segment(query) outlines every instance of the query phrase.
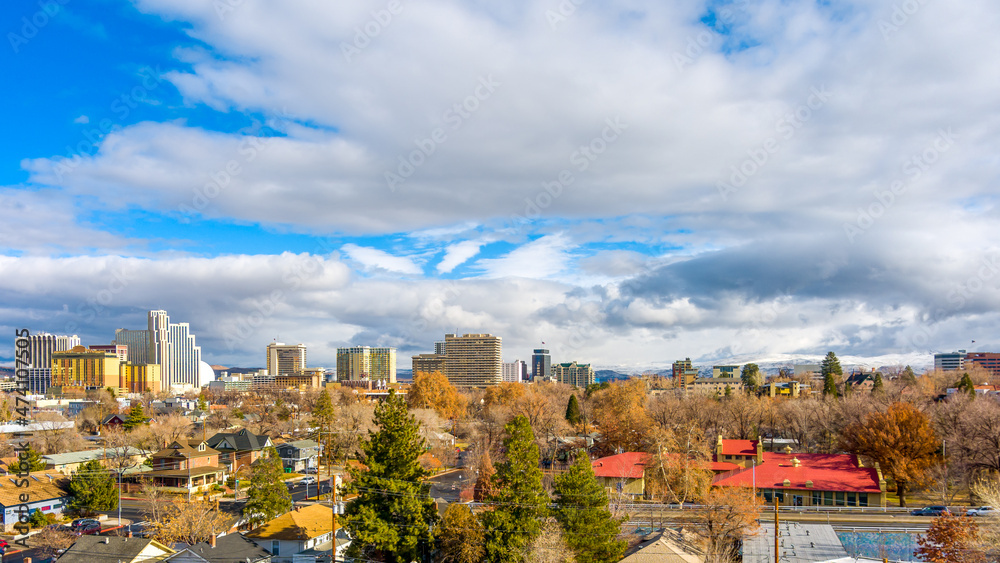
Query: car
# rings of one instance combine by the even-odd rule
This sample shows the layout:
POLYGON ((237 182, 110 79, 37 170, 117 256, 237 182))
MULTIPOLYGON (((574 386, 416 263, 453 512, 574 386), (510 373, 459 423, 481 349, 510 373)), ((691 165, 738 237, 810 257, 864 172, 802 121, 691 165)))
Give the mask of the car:
POLYGON ((309 474, 317 474, 318 472, 318 468, 316 467, 308 467, 310 468, 305 468, 302 473, 309 474))
POLYGON ((99 521, 95 519, 91 518, 79 518, 72 521, 70 525, 70 529, 74 531, 81 527, 88 525, 92 523, 99 523, 99 521))
POLYGON ((311 476, 306 476, 299 481, 299 484, 304 485, 315 484, 316 482, 316 478, 311 476))
POLYGON ((7 540, 0 538, 0 554, 3 554, 10 546, 7 540))
POLYGON ((998 514, 998 511, 991 506, 981 506, 981 507, 969 509, 966 513, 967 516, 994 516, 998 514))
POLYGON ((99 521, 89 521, 77 527, 73 530, 78 536, 85 535, 99 535, 103 529, 99 521))
POLYGON ((912 511, 910 515, 919 516, 940 516, 944 514, 951 514, 950 510, 946 506, 940 505, 933 505, 912 511))

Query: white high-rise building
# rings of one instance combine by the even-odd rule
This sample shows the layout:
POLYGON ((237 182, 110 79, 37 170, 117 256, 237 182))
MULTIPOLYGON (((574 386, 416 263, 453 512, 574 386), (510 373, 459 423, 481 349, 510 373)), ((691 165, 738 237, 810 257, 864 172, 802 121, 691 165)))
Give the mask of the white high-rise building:
POLYGON ((502 369, 501 380, 504 382, 524 382, 527 367, 525 362, 520 360, 516 360, 513 362, 506 362, 502 364, 502 369))
POLYGON ((28 371, 28 388, 30 394, 44 394, 51 385, 52 365, 52 356, 53 352, 70 350, 75 346, 81 345, 81 339, 76 335, 69 336, 63 335, 55 335, 43 332, 29 335, 28 340, 28 348, 30 355, 30 361, 28 371))
POLYGON ((163 390, 168 390, 173 386, 191 386, 198 389, 205 382, 201 382, 201 349, 197 345, 188 323, 171 323, 167 312, 162 310, 153 310, 148 313, 147 331, 120 329, 116 331, 115 344, 123 344, 128 346, 128 361, 134 364, 159 364, 161 368, 161 385, 163 390))

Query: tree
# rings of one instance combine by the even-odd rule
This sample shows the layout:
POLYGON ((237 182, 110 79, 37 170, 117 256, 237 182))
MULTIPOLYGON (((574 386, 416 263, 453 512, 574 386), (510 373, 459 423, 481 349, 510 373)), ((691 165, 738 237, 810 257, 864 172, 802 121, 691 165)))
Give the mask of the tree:
POLYGON ((218 510, 213 503, 200 501, 171 504, 162 522, 155 534, 157 540, 168 545, 176 543, 185 543, 191 545, 209 540, 212 536, 228 530, 232 526, 233 517, 218 510))
POLYGON ((555 477, 554 486, 556 505, 555 517, 562 527, 566 543, 575 554, 577 560, 599 563, 612 563, 620 560, 627 545, 625 541, 616 539, 620 532, 620 521, 613 518, 609 510, 607 493, 597 480, 588 456, 580 454, 567 472, 555 477))
POLYGON ((986 563, 985 555, 974 548, 978 540, 978 524, 969 516, 954 516, 946 512, 939 517, 934 519, 926 535, 918 537, 917 542, 919 546, 914 553, 924 561, 932 563, 986 563))
POLYGON ((147 424, 145 413, 141 402, 136 402, 131 408, 127 419, 123 424, 123 428, 127 431, 131 431, 139 427, 147 424))
POLYGON ((494 506, 480 515, 486 533, 485 537, 486 559, 493 563, 519 563, 541 531, 540 519, 546 512, 547 496, 542 486, 542 475, 539 466, 539 451, 529 422, 525 416, 516 416, 505 427, 504 449, 506 453, 506 460, 497 466, 496 490, 487 501, 494 506))
POLYGON ((316 429, 315 439, 317 443, 322 444, 328 472, 332 473, 332 436, 333 426, 336 419, 336 415, 330 394, 326 388, 320 388, 318 396, 312 410, 312 424, 316 429))
POLYGON ((824 378, 828 375, 843 376, 843 371, 838 358, 834 352, 830 351, 821 363, 821 374, 824 378))
POLYGON ((441 417, 449 420, 463 418, 466 407, 465 399, 443 373, 436 371, 431 373, 418 372, 413 375, 413 382, 407 394, 407 401, 410 407, 415 409, 424 408, 434 409, 441 417))
MULTIPOLYGON (((984 518, 979 527, 978 541, 979 547, 986 555, 996 560, 1000 559, 1000 518, 994 517, 984 518)), ((980 481, 972 486, 972 493, 979 503, 996 508, 1000 507, 1000 481, 994 479, 990 481, 980 481)))
POLYGON ((98 460, 92 460, 81 465, 78 470, 72 474, 69 486, 70 495, 72 499, 69 504, 72 511, 85 515, 89 515, 99 512, 115 510, 118 506, 118 495, 116 480, 111 471, 104 468, 98 460))
POLYGON ((345 525, 353 539, 348 554, 352 557, 360 557, 390 563, 402 563, 418 559, 431 542, 430 526, 438 519, 435 503, 429 496, 430 485, 422 481, 429 473, 419 465, 418 459, 424 450, 424 440, 420 437, 418 424, 413 416, 409 414, 403 398, 390 389, 389 398, 375 408, 374 421, 379 431, 369 431, 368 438, 361 441, 358 459, 365 467, 349 467, 352 480, 345 488, 346 494, 355 493, 359 496, 348 505, 345 525))
POLYGON ((579 561, 570 550, 562 529, 558 522, 551 518, 547 518, 542 524, 539 536, 532 542, 524 559, 525 563, 575 563, 579 561))
POLYGON ((966 371, 961 379, 957 384, 957 391, 968 394, 971 397, 975 397, 975 385, 970 376, 966 371))
POLYGON ((905 495, 911 482, 919 482, 924 478, 926 470, 935 462, 939 443, 926 415, 908 403, 895 402, 884 412, 873 412, 862 420, 849 425, 842 430, 841 447, 845 450, 871 458, 880 465, 883 474, 896 482, 899 506, 905 507, 905 495))
POLYGON ((69 530, 64 527, 48 526, 39 531, 28 539, 31 545, 35 547, 37 555, 41 557, 56 557, 75 543, 78 537, 75 532, 69 530))
POLYGON ((203 394, 199 396, 197 402, 197 409, 203 411, 208 411, 209 409, 208 404, 203 394))
POLYGON ((488 449, 484 449, 480 458, 474 490, 473 497, 476 502, 483 502, 488 499, 495 493, 496 483, 496 469, 492 462, 488 449))
POLYGON ((712 490, 705 502, 703 511, 698 514, 698 522, 703 525, 698 530, 705 540, 707 545, 704 561, 738 561, 740 543, 745 534, 756 529, 759 516, 758 500, 749 489, 741 487, 723 487, 712 490))
POLYGON ((601 453, 609 455, 614 453, 644 450, 647 440, 646 434, 652 425, 645 407, 647 395, 644 382, 640 378, 627 381, 615 382, 594 394, 593 420, 601 428, 601 437, 598 447, 601 453))
POLYGON ((742 366, 741 373, 741 380, 748 392, 758 389, 763 383, 759 367, 756 363, 749 363, 742 366))
POLYGON ((691 501, 699 502, 706 497, 710 489, 713 473, 708 468, 711 457, 711 451, 703 429, 692 422, 678 425, 672 428, 664 428, 655 433, 650 458, 645 471, 645 477, 648 489, 654 496, 664 502, 681 504, 691 501))
POLYGON ((280 458, 275 448, 270 447, 265 450, 265 454, 252 464, 250 476, 251 484, 248 490, 247 501, 242 511, 252 529, 291 510, 293 505, 291 496, 283 480, 283 466, 280 458))
POLYGON ((567 405, 565 417, 566 421, 575 426, 581 422, 582 418, 579 402, 576 395, 572 394, 569 399, 567 405))
POLYGON ((483 544, 484 540, 484 529, 468 505, 456 503, 451 503, 445 511, 440 522, 435 531, 435 540, 438 551, 437 561, 441 563, 480 563, 483 559, 485 553, 483 544))
POLYGON ((876 372, 873 378, 873 385, 871 391, 872 395, 877 395, 884 392, 884 385, 882 377, 880 372, 876 372))
POLYGON ((18 455, 18 468, 25 469, 30 472, 45 470, 47 464, 39 452, 29 445, 28 449, 18 455))

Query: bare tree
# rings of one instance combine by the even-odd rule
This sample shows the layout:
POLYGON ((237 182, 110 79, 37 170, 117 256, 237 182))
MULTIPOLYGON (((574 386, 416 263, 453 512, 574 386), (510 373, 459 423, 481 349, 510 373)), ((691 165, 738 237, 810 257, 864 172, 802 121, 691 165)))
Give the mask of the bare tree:
POLYGON ((169 544, 181 542, 191 545, 209 540, 211 536, 228 531, 234 520, 231 515, 221 512, 214 503, 199 501, 192 501, 175 504, 171 504, 164 517, 163 523, 157 530, 155 536, 161 542, 169 544))

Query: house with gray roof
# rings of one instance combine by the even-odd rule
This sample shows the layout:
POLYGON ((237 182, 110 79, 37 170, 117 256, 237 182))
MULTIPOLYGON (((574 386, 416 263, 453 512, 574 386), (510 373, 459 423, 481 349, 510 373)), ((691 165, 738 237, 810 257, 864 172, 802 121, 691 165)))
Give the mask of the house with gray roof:
POLYGON ((227 467, 229 472, 234 472, 244 466, 248 467, 263 456, 265 449, 275 446, 268 435, 257 435, 245 429, 232 433, 217 433, 207 440, 207 446, 219 451, 219 462, 227 467))

